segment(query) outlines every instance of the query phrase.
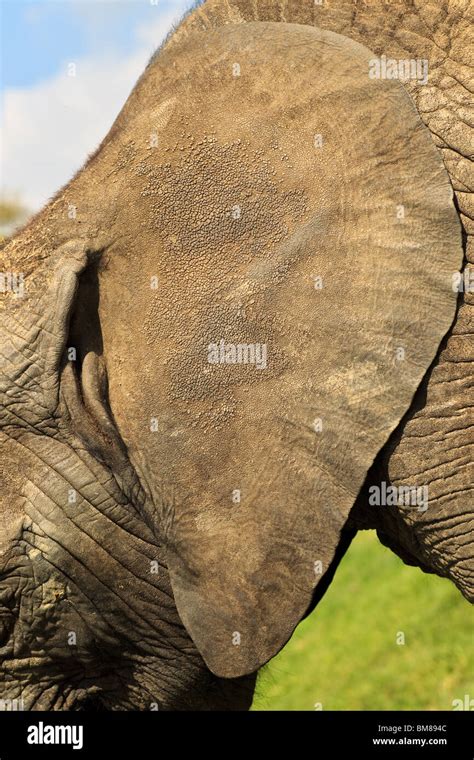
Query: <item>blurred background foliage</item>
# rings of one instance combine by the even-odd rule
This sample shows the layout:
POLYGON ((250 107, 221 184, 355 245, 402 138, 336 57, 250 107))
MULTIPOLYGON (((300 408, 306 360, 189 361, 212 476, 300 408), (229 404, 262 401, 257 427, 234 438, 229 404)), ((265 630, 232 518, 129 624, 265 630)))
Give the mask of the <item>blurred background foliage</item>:
POLYGON ((0 196, 0 241, 12 234, 16 228, 24 224, 30 215, 30 211, 22 204, 18 197, 0 196))
POLYGON ((330 710, 453 710, 453 700, 474 697, 474 618, 472 608, 450 581, 404 565, 398 557, 380 544, 373 531, 358 534, 345 556, 327 593, 310 617, 301 623, 285 649, 264 668, 259 676, 253 710, 313 710, 317 709, 330 710), (404 633, 405 645, 397 644, 397 639, 402 640, 400 633, 404 633))

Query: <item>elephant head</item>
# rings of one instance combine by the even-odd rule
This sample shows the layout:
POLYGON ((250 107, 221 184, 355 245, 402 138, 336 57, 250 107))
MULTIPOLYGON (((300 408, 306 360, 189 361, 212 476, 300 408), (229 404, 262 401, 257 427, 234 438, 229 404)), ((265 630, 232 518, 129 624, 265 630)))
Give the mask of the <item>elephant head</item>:
POLYGON ((210 0, 190 13, 152 59, 103 143, 80 171, 29 224, 3 246, 3 271, 23 273, 25 293, 5 292, 2 304, 2 448, 4 465, 1 514, 0 651, 4 664, 1 691, 33 708, 246 709, 250 704, 257 670, 283 647, 298 623, 324 593, 356 529, 371 528, 406 561, 452 579, 468 599, 474 592, 472 540, 468 534, 473 442, 469 395, 473 374, 472 302, 456 288, 469 234, 469 164, 464 156, 463 65, 438 53, 456 27, 464 35, 463 3, 445 3, 435 32, 411 3, 371 3, 350 15, 350 2, 332 2, 330 9, 288 0, 273 10, 264 2, 210 0), (433 85, 369 75, 375 57, 383 55, 400 58, 426 57, 435 72, 433 85), (369 488, 399 489, 394 503, 372 505, 369 488), (429 499, 411 505, 399 499, 403 489, 428 489, 429 499))

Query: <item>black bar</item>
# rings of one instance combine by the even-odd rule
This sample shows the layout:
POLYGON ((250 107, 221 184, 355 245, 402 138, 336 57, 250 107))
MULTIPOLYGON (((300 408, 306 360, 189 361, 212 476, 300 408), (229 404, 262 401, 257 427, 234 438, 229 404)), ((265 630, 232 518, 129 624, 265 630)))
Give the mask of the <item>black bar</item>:
POLYGON ((255 749, 254 741, 261 741, 267 753, 273 747, 282 755, 287 746, 293 755, 309 751, 316 757, 366 757, 447 758, 455 760, 473 760, 473 714, 466 711, 441 712, 328 712, 180 713, 156 712, 143 713, 0 712, 0 760, 21 760, 25 757, 72 758, 97 757, 124 758, 158 757, 175 746, 180 755, 188 746, 194 757, 197 752, 204 756, 225 754, 229 751, 241 750, 244 758, 255 749), (45 743, 51 738, 60 742, 68 739, 77 745, 45 743), (28 743, 28 737, 33 741, 43 739, 43 744, 28 743))

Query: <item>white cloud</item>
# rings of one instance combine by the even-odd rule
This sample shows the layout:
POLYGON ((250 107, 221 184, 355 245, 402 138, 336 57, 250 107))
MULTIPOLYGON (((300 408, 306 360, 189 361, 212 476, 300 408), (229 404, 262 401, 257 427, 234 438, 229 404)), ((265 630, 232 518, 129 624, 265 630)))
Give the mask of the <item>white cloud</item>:
POLYGON ((67 61, 63 63, 62 69, 55 77, 28 88, 9 89, 4 92, 1 131, 1 193, 7 195, 17 195, 33 212, 42 207, 53 194, 72 177, 105 136, 153 52, 167 34, 180 9, 176 8, 163 14, 152 24, 138 26, 135 32, 138 48, 126 57, 118 52, 75 60, 76 76, 68 76, 67 61))

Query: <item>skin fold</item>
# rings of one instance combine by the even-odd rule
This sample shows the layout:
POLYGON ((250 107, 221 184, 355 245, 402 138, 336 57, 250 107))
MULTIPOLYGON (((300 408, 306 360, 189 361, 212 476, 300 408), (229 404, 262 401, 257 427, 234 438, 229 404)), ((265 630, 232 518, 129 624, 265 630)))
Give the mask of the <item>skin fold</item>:
POLYGON ((453 275, 472 264, 472 168, 469 146, 472 23, 468 2, 380 2, 277 2, 208 0, 190 12, 153 57, 106 138, 77 175, 2 250, 2 271, 24 273, 25 296, 1 293, 1 334, 0 699, 18 699, 30 710, 244 710, 250 708, 257 670, 283 647, 300 620, 319 603, 356 531, 370 528, 407 563, 452 580, 467 600, 473 600, 473 293, 452 288, 453 275), (429 81, 373 79, 368 74, 374 56, 428 60, 429 81), (427 509, 371 503, 371 489, 382 486, 427 488, 427 509))

